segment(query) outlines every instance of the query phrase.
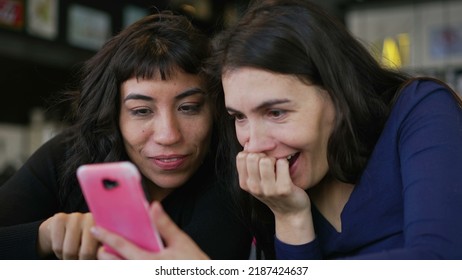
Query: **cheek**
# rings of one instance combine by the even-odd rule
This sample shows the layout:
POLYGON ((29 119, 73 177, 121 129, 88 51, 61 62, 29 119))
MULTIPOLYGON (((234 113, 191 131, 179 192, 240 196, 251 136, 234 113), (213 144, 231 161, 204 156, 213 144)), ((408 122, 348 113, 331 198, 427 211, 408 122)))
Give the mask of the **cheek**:
POLYGON ((131 127, 130 123, 127 119, 127 117, 125 113, 123 112, 121 112, 119 116, 119 129, 122 137, 125 142, 128 136, 130 135, 130 131, 131 127))
POLYGON ((124 142, 126 147, 129 146, 134 146, 139 145, 144 143, 149 136, 150 132, 144 125, 124 122, 126 123, 120 125, 120 131, 124 142))
POLYGON ((187 122, 183 124, 183 135, 184 139, 188 142, 196 142, 198 146, 203 147, 207 149, 210 143, 212 133, 213 125, 211 121, 211 116, 209 117, 198 120, 193 123, 187 122))

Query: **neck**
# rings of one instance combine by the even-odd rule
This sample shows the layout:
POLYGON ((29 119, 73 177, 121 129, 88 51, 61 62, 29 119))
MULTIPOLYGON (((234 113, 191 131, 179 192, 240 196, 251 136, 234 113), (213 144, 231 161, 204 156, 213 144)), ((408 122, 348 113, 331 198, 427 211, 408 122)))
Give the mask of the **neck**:
POLYGON ((312 188, 309 192, 310 199, 317 209, 338 232, 342 232, 342 226, 341 215, 344 208, 349 199, 354 187, 354 185, 341 182, 336 179, 329 177, 325 177, 316 187, 312 188))
POLYGON ((176 189, 172 188, 163 188, 158 186, 152 182, 146 179, 144 183, 145 187, 145 193, 148 201, 151 203, 154 201, 161 201, 166 197, 174 190, 176 189))

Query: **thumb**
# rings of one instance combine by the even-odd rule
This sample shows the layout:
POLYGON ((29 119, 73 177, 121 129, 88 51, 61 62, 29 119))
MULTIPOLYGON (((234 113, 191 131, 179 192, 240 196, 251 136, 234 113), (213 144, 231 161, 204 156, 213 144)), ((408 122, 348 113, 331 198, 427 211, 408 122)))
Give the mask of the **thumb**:
POLYGON ((150 210, 151 218, 152 222, 156 227, 161 237, 167 245, 172 243, 178 236, 184 234, 181 230, 171 219, 168 215, 163 209, 160 203, 156 201, 151 205, 150 210))

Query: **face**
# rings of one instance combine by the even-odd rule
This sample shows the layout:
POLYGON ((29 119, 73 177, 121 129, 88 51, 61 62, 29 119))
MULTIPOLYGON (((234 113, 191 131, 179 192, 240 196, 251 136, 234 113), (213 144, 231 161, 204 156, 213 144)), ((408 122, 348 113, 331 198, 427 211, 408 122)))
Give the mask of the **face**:
POLYGON ((129 157, 138 167, 143 175, 153 183, 160 191, 170 191, 184 184, 197 170, 207 153, 210 142, 212 126, 212 116, 210 104, 206 98, 202 80, 197 76, 177 71, 169 80, 164 81, 157 78, 147 80, 132 78, 124 82, 121 86, 121 94, 120 127, 125 147, 129 157))
POLYGON ((251 68, 239 68, 226 73, 222 76, 225 95, 225 101, 228 112, 235 118, 235 126, 238 140, 247 152, 254 153, 263 153, 267 156, 278 159, 287 158, 289 162, 289 172, 293 183, 300 188, 307 189, 317 184, 326 174, 328 170, 327 155, 327 143, 333 129, 335 117, 335 112, 333 104, 327 92, 320 88, 303 82, 295 76, 278 74, 251 68))

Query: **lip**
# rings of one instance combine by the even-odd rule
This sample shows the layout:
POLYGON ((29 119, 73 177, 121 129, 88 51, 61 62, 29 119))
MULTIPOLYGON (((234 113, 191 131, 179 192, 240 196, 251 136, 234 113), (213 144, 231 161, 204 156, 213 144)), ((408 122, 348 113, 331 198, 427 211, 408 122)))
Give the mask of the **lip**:
POLYGON ((187 159, 187 155, 181 155, 174 154, 170 155, 163 155, 152 157, 151 158, 154 164, 163 170, 170 171, 180 168, 186 161, 187 159))
POLYGON ((280 156, 275 158, 280 159, 286 159, 289 163, 289 170, 291 177, 295 173, 299 160, 298 160, 301 154, 300 152, 294 152, 296 153, 289 154, 285 156, 280 156), (291 159, 287 159, 290 157, 291 157, 291 159))
MULTIPOLYGON (((298 165, 300 154, 300 152, 299 152, 289 155, 293 158, 290 160, 289 161, 289 171, 291 176, 293 176, 296 171, 298 165)), ((288 155, 287 157, 284 157, 287 159, 288 155)))

